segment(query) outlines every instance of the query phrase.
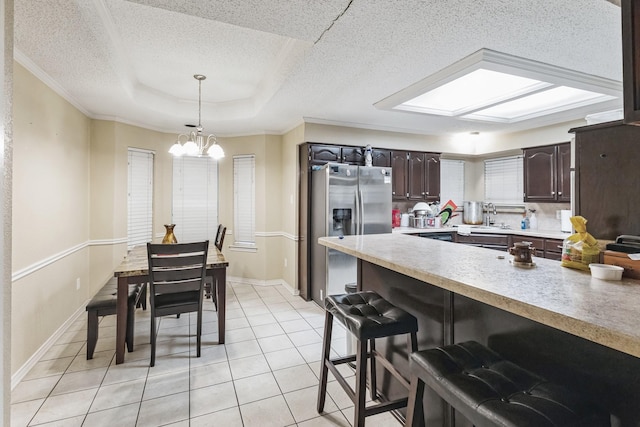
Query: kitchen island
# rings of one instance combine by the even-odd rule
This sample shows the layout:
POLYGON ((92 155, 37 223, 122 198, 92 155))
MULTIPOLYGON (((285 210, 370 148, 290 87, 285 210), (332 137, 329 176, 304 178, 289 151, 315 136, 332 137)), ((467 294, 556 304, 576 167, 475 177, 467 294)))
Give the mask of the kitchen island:
MULTIPOLYGON (((320 238, 320 244, 358 257, 358 286, 364 290, 374 290, 394 304, 414 314, 419 320, 419 345, 420 349, 473 339, 493 348, 507 358, 550 379, 579 390, 612 412, 613 425, 640 425, 640 409, 637 404, 640 399, 640 282, 629 280, 615 282, 593 279, 588 272, 564 268, 556 261, 534 257, 535 268, 523 268, 512 265, 507 254, 481 248, 428 239, 396 234, 320 238)), ((429 425, 445 425, 453 421, 436 396, 426 394, 429 425)), ((401 371, 407 372, 406 354, 401 353, 402 343, 389 340, 384 348, 401 371)), ((381 391, 389 399, 402 392, 388 381, 381 391)), ((468 425, 458 418, 456 425, 468 425)))

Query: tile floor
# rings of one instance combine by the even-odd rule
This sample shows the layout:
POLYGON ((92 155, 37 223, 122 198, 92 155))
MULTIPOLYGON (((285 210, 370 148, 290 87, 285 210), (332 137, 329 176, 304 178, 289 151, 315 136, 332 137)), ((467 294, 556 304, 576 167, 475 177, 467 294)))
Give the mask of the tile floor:
MULTIPOLYGON (((353 405, 331 374, 324 414, 320 415, 315 410, 324 313, 316 304, 292 295, 282 286, 257 286, 229 283, 228 288, 226 344, 217 345, 217 314, 210 299, 205 302, 201 358, 195 358, 195 314, 163 318, 160 323, 155 367, 150 368, 149 311, 136 310, 135 352, 126 353, 125 364, 115 365, 115 315, 101 318, 100 335, 93 360, 86 361, 86 316, 80 317, 12 391, 11 427, 34 426, 222 426, 226 427, 311 426, 351 426, 353 418, 353 405)), ((399 423, 389 412, 366 418, 368 427, 384 426, 399 427, 399 423)), ((335 355, 345 355, 346 331, 334 326, 332 349, 335 355)), ((343 372, 353 381, 353 370, 342 364, 343 372)))

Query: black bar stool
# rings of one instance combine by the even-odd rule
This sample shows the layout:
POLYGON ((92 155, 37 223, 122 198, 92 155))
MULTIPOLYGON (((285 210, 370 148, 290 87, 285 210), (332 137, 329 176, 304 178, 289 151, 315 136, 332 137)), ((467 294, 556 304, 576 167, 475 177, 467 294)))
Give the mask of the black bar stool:
POLYGON ((413 353, 410 358, 411 372, 411 389, 405 426, 418 426, 422 424, 422 405, 424 386, 428 386, 477 427, 515 426, 524 427, 610 427, 610 415, 591 403, 586 401, 576 392, 550 382, 503 358, 493 351, 474 341, 470 341, 413 353))
POLYGON ((364 427, 365 417, 407 406, 407 397, 365 407, 366 382, 366 363, 370 359, 370 393, 373 400, 377 399, 376 380, 376 361, 380 362, 399 382, 409 390, 409 384, 391 364, 388 360, 375 351, 375 339, 404 334, 408 334, 408 355, 417 350, 417 319, 410 314, 394 306, 374 292, 358 292, 340 295, 330 295, 325 298, 325 320, 321 368, 317 409, 319 413, 323 411, 325 402, 328 372, 329 369, 355 405, 354 427, 364 427), (334 317, 343 324, 358 340, 356 354, 336 359, 330 359, 331 336, 334 317), (356 385, 354 391, 337 369, 337 365, 355 361, 356 365, 356 385))

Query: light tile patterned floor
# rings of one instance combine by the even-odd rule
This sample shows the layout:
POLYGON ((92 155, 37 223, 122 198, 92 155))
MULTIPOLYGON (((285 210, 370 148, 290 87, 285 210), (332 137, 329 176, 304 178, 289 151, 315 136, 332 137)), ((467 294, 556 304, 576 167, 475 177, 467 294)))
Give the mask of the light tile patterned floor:
MULTIPOLYGON (((321 416, 315 411, 324 314, 316 304, 291 295, 284 287, 228 284, 226 345, 217 345, 217 314, 210 299, 205 301, 201 358, 195 358, 195 314, 163 318, 160 323, 155 367, 150 368, 149 311, 136 310, 135 351, 127 354, 125 364, 115 365, 115 315, 101 318, 98 344, 92 360, 86 361, 86 315, 78 319, 12 392, 12 427, 33 426, 221 426, 226 427, 311 426, 351 426, 353 417, 353 404, 331 375, 325 411, 321 416)), ((399 422, 388 412, 367 418, 367 427, 400 426, 399 422)), ((345 355, 347 334, 339 327, 334 327, 332 347, 334 355, 345 355)), ((342 364, 341 369, 353 383, 353 370, 342 364)))

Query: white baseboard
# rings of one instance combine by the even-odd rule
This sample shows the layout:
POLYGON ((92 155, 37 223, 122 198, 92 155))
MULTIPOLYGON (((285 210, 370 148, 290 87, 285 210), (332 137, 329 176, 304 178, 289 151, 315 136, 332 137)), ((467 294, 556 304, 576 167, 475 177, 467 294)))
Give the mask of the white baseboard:
POLYGON ((66 332, 68 327, 76 321, 81 316, 86 312, 86 306, 90 300, 88 300, 78 308, 67 321, 63 323, 35 353, 27 360, 25 364, 14 373, 11 378, 11 389, 13 390, 42 357, 46 354, 62 335, 66 332))
POLYGON ((293 295, 299 295, 299 290, 296 289, 284 280, 282 279, 265 280, 251 279, 234 276, 227 276, 227 281, 235 283, 252 285, 261 286, 274 286, 281 285, 285 287, 293 295))

